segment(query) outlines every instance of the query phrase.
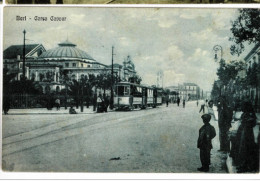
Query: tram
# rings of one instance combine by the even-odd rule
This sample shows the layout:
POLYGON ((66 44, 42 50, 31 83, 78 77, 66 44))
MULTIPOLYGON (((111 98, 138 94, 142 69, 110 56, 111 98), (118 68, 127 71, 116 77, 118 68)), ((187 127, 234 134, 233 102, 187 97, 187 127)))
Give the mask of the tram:
POLYGON ((152 107, 154 108, 157 106, 162 104, 162 89, 132 83, 126 82, 118 82, 114 87, 114 107, 119 110, 131 110, 137 108, 139 108, 144 109, 148 107, 152 107))

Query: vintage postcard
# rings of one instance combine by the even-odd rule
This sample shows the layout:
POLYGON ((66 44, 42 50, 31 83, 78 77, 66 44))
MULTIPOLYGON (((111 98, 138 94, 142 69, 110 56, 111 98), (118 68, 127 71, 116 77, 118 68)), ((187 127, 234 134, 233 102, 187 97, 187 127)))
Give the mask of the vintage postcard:
POLYGON ((260 0, 6 0, 7 3, 14 4, 216 4, 223 3, 227 4, 242 3, 260 3, 260 0))
POLYGON ((99 8, 77 7, 5 7, 3 21, 3 90, 2 137, 2 170, 10 172, 83 172, 152 173, 259 173, 259 156, 260 92, 259 87, 260 35, 260 9, 146 8, 99 8))

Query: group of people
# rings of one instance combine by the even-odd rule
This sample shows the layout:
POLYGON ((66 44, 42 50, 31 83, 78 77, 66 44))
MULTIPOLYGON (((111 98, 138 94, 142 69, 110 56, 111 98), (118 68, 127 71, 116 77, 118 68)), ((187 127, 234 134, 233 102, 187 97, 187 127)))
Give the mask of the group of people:
MULTIPOLYGON (((100 92, 98 96, 95 93, 93 100, 93 111, 96 111, 98 113, 107 112, 108 107, 110 103, 109 97, 107 95, 103 94, 103 97, 100 92)), ((70 114, 77 114, 76 110, 75 110, 72 105, 69 111, 70 114)), ((88 109, 89 107, 90 100, 88 100, 90 99, 86 100, 86 105, 88 109)))
MULTIPOLYGON (((237 165, 237 172, 239 173, 259 171, 259 145, 256 144, 254 136, 253 129, 256 124, 256 115, 254 111, 253 107, 250 101, 244 101, 241 105, 241 110, 242 112, 240 120, 241 122, 236 134, 230 139, 229 132, 231 126, 231 122, 234 118, 234 114, 236 113, 236 109, 228 104, 225 97, 221 97, 217 104, 219 118, 218 119, 220 147, 218 151, 226 153, 230 153, 230 156, 236 161, 237 165), (231 142, 231 151, 230 148, 230 140, 231 142)), ((201 118, 203 119, 204 124, 199 131, 199 136, 197 146, 200 150, 200 156, 202 167, 198 168, 199 171, 208 172, 210 163, 210 152, 212 148, 211 140, 216 136, 216 132, 214 127, 209 124, 211 118, 211 114, 203 114, 201 118)), ((209 101, 208 103, 203 101, 200 111, 204 113, 206 103, 209 107, 213 107, 213 102, 209 101)), ((237 105, 234 107, 238 107, 237 105)), ((197 105, 198 107, 198 100, 197 105)))
MULTIPOLYGON (((181 101, 179 97, 178 97, 176 101, 177 105, 178 106, 179 106, 181 101)), ((166 97, 166 107, 168 107, 169 103, 169 99, 170 98, 166 97)), ((183 99, 182 104, 183 104, 183 108, 185 108, 186 101, 184 100, 186 99, 183 99)))
POLYGON ((218 103, 219 118, 220 142, 220 151, 228 152, 230 157, 232 157, 236 164, 238 173, 250 172, 259 171, 259 145, 255 144, 255 139, 253 129, 256 125, 257 118, 252 104, 250 101, 244 101, 237 104, 232 104, 234 105, 227 104, 226 98, 222 97, 218 103), (233 120, 234 124, 237 123, 238 127, 234 134, 230 134, 231 122, 233 120), (240 118, 234 119, 237 111, 242 112, 240 118))
POLYGON ((101 94, 101 92, 97 98, 97 113, 107 112, 108 107, 110 103, 109 98, 108 96, 104 94, 103 97, 101 94))
MULTIPOLYGON (((177 99, 177 106, 179 106, 181 101, 179 97, 177 99)), ((182 102, 183 104, 183 108, 185 108, 185 107, 186 102, 184 98, 182 102)))

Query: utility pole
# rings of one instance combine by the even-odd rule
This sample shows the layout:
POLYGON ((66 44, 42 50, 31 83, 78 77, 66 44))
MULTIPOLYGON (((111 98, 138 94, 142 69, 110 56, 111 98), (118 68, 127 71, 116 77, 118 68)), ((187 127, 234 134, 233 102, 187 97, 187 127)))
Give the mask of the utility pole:
POLYGON ((26 31, 25 30, 23 31, 24 37, 23 50, 23 79, 25 79, 25 37, 26 31))
POLYGON ((113 74, 114 76, 113 64, 113 60, 114 62, 113 57, 115 55, 114 52, 114 46, 112 46, 112 66, 111 77, 112 75, 111 84, 111 92, 110 105, 110 109, 113 109, 113 105, 114 99, 113 101, 114 97, 113 92, 114 79, 113 74))

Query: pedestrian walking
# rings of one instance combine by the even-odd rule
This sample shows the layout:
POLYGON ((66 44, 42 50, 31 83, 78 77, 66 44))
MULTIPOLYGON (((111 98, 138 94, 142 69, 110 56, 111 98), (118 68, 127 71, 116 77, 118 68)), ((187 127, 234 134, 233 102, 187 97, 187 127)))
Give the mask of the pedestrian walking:
POLYGON ((211 100, 208 102, 208 105, 211 109, 213 106, 213 100, 211 100))
POLYGON ((213 147, 212 144, 211 140, 216 136, 216 132, 214 127, 209 123, 211 118, 212 117, 208 114, 205 114, 200 117, 202 118, 204 125, 200 128, 199 133, 199 135, 197 143, 197 148, 201 149, 200 150, 200 158, 202 166, 203 167, 201 167, 197 169, 198 171, 207 172, 209 171, 210 159, 210 152, 213 147))
POLYGON ((166 97, 166 107, 168 107, 169 101, 169 99, 167 95, 166 97))
POLYGON ((196 105, 197 103, 197 107, 198 107, 199 101, 197 99, 196 105))
POLYGON ((8 97, 6 97, 5 99, 4 97, 3 106, 3 110, 5 115, 9 113, 8 112, 10 108, 10 101, 8 97))
POLYGON ((107 109, 109 105, 109 100, 108 96, 104 94, 104 111, 107 112, 107 109))
POLYGON ((55 101, 56 107, 58 111, 60 108, 60 99, 58 97, 55 101))
POLYGON ((97 99, 97 113, 100 113, 104 111, 104 102, 101 94, 100 93, 97 99))
POLYGON ((179 107, 180 102, 180 98, 178 96, 177 100, 177 104, 179 107))
POLYGON ((90 99, 89 95, 87 95, 86 100, 86 107, 89 108, 90 103, 90 99))
POLYGON ((238 152, 239 164, 238 169, 238 173, 241 173, 251 171, 257 171, 259 168, 259 153, 258 148, 254 140, 255 140, 253 130, 253 128, 256 124, 256 116, 252 105, 250 102, 246 101, 247 102, 244 102, 242 106, 242 110, 243 114, 241 115, 241 119, 242 119, 240 127, 238 129, 237 138, 239 142, 238 152))
POLYGON ((185 108, 185 99, 183 99, 183 108, 185 108))
POLYGON ((93 97, 93 111, 96 111, 97 103, 97 94, 95 93, 93 97))
POLYGON ((205 111, 205 101, 203 99, 202 102, 201 107, 199 112, 199 114, 202 110, 204 115, 205 111))

